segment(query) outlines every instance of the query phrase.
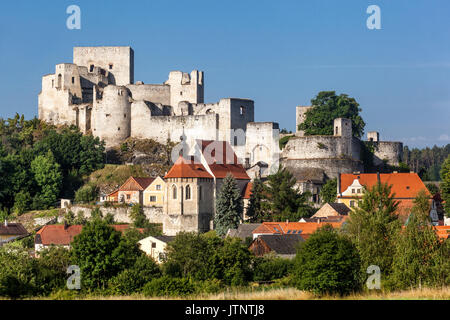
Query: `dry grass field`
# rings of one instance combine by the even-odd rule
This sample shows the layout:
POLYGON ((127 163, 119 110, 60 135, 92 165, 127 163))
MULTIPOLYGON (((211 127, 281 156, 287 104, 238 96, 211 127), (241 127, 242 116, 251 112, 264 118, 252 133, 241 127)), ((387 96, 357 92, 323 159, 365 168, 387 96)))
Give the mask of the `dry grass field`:
MULTIPOLYGON (((275 300, 365 300, 450 300, 450 288, 436 289, 429 288, 409 290, 396 292, 370 292, 351 295, 345 297, 333 296, 323 296, 319 297, 309 293, 292 288, 273 289, 245 291, 230 290, 217 294, 192 296, 184 298, 151 298, 140 295, 124 296, 90 296, 77 298, 73 296, 72 299, 95 300, 186 300, 275 300)), ((70 297, 53 297, 53 299, 62 299, 70 297)), ((51 298, 43 298, 47 300, 51 298)))

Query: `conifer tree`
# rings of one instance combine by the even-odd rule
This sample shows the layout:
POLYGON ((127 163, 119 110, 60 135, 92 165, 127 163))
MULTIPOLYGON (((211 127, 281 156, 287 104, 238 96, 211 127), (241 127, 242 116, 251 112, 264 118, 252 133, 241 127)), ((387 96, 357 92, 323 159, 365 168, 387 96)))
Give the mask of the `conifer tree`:
POLYGON ((267 212, 263 202, 264 202, 264 190, 265 190, 263 182, 259 179, 255 179, 253 182, 251 193, 248 206, 247 205, 247 210, 246 214, 249 218, 249 222, 254 223, 258 223, 263 221, 267 212))
POLYGON ((216 212, 214 222, 216 231, 219 236, 224 236, 229 228, 237 228, 242 218, 243 208, 243 202, 240 191, 233 176, 228 174, 223 181, 223 183, 216 200, 216 212))

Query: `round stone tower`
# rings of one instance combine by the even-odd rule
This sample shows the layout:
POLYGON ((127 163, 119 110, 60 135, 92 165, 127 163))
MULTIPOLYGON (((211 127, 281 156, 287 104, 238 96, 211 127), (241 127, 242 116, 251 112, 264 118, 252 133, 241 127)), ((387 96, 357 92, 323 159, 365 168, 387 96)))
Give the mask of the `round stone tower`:
POLYGON ((131 103, 128 89, 124 86, 109 85, 103 89, 100 97, 95 92, 94 103, 92 113, 92 132, 94 136, 96 136, 105 141, 107 147, 115 146, 121 143, 130 136, 131 130, 131 103))

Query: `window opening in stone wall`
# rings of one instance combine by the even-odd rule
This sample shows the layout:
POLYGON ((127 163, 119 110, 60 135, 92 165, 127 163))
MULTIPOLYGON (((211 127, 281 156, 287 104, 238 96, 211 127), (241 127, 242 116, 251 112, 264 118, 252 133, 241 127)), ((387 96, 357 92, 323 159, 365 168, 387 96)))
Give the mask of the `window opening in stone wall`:
POLYGON ((72 84, 76 83, 75 82, 75 77, 72 77, 72 84))
POLYGON ((113 64, 109 64, 109 69, 112 70, 113 68, 113 64))
POLYGON ((177 199, 177 190, 176 186, 173 186, 172 189, 172 193, 173 199, 177 199))
POLYGON ((94 65, 92 65, 94 64, 90 65, 90 72, 93 72, 94 70, 94 65))
POLYGON ((191 198, 191 189, 189 185, 187 185, 186 188, 186 193, 185 191, 186 195, 186 200, 190 200, 191 198))

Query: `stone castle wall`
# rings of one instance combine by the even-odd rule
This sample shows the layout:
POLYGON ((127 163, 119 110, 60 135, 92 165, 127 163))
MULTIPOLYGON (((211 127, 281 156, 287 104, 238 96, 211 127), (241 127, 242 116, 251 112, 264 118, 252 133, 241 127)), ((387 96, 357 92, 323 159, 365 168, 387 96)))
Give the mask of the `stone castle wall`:
POLYGON ((374 154, 375 156, 374 161, 374 165, 381 165, 383 162, 383 160, 387 160, 389 164, 394 166, 398 166, 399 162, 401 162, 403 157, 403 143, 399 142, 377 141, 379 142, 374 142, 375 146, 374 154))

